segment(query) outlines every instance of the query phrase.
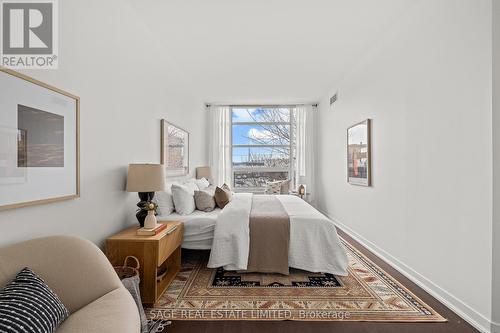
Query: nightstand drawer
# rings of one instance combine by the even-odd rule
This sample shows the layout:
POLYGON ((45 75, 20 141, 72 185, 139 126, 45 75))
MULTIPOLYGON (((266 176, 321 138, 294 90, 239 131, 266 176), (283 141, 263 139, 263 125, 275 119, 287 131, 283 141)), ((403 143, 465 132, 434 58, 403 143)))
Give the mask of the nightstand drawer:
POLYGON ((183 228, 183 224, 179 223, 174 231, 167 231, 165 235, 160 240, 158 246, 159 246, 158 251, 158 260, 157 265, 159 266, 182 244, 183 228))

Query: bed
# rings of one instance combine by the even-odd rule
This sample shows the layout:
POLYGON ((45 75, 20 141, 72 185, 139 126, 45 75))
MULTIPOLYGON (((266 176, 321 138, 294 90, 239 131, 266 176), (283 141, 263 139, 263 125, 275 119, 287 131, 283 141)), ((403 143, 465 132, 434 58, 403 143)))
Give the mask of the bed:
MULTIPOLYGON (((247 193, 235 193, 231 202, 223 210, 217 209, 208 213, 197 211, 188 215, 181 215, 174 213, 167 216, 159 216, 159 221, 176 219, 184 222, 185 233, 182 247, 188 249, 211 249, 208 267, 212 268, 221 267, 227 270, 236 270, 245 271, 249 262, 250 242, 249 217, 254 195, 247 193)), ((278 195, 269 197, 277 198, 289 219, 289 227, 288 266, 307 271, 329 273, 343 276, 347 275, 348 258, 337 234, 334 223, 305 201, 296 196, 290 195, 278 195)))
POLYGON ((182 245, 181 247, 185 249, 200 250, 211 250, 216 222, 221 209, 217 208, 210 212, 205 212, 197 210, 190 214, 186 215, 182 215, 174 212, 174 213, 164 216, 158 216, 157 221, 182 221, 184 224, 184 233, 182 245))

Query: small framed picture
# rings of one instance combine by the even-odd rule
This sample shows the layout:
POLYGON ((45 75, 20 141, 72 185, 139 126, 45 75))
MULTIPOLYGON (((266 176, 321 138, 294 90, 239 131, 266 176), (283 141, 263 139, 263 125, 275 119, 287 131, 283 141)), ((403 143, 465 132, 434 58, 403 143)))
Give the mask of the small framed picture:
POLYGON ((371 186, 371 120, 369 119, 354 125, 347 130, 347 159, 348 183, 354 185, 367 186, 371 186))

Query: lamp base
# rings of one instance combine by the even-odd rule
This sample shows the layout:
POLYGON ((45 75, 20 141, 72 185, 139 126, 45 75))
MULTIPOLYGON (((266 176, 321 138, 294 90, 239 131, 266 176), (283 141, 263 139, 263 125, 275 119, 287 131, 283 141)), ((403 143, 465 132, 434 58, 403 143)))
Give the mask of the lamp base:
POLYGON ((302 184, 300 184, 297 190, 299 196, 303 199, 306 193, 306 186, 302 184))
POLYGON ((141 228, 144 227, 144 222, 146 217, 148 213, 144 208, 145 208, 146 204, 154 198, 155 192, 139 192, 138 195, 140 199, 140 200, 137 204, 138 209, 136 213, 136 217, 139 223, 141 228))

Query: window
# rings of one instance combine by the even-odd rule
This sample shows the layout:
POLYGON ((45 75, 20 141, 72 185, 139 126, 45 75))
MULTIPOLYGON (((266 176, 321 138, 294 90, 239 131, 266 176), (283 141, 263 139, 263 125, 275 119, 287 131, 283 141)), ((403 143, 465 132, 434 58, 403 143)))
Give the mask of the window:
POLYGON ((294 134, 295 130, 294 107, 232 107, 232 168, 233 186, 235 191, 263 193, 266 187, 266 183, 270 181, 292 179, 294 175, 294 134))

